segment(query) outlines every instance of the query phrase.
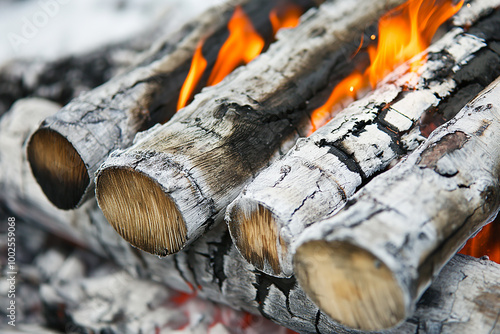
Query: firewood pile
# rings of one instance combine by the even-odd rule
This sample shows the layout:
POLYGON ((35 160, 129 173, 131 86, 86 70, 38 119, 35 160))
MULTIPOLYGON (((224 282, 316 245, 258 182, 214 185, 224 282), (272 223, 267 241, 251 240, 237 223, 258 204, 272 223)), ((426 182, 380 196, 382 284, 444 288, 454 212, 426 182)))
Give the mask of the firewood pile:
MULTIPOLYGON (((0 69, 0 113, 0 216, 17 228, 18 263, 17 328, 24 332, 113 333, 290 333, 500 333, 500 264, 497 216, 500 204, 500 0, 453 1, 449 0, 325 0, 225 0, 170 32, 156 26, 146 34, 89 53, 42 64, 17 61, 0 69), (480 259, 456 253, 487 224, 494 250, 480 259), (21 93, 14 88, 29 80, 31 88, 21 93), (61 68, 71 68, 73 76, 56 75, 61 68)), ((8 284, 0 285, 2 306, 11 304, 8 284)), ((7 223, 0 241, 1 249, 10 249, 7 223)), ((2 278, 10 275, 7 265, 2 278)))

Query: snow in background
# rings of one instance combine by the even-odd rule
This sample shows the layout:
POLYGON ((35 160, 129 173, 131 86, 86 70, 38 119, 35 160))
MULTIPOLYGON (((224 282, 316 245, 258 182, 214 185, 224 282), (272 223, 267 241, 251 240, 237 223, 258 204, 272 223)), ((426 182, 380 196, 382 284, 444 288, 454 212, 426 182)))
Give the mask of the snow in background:
POLYGON ((17 58, 35 58, 53 59, 61 56, 88 51, 99 46, 113 42, 118 42, 136 34, 150 26, 163 16, 169 18, 168 22, 169 28, 174 28, 180 22, 185 22, 186 15, 193 17, 214 4, 224 2, 220 0, 0 0, 0 64, 10 59, 17 58))

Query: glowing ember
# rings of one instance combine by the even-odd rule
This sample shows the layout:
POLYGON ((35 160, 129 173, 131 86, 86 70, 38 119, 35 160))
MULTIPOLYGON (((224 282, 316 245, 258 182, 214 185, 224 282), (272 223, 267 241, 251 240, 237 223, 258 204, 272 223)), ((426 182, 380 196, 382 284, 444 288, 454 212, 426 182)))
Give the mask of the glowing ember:
POLYGON ((500 219, 498 219, 493 222, 485 226, 475 237, 470 239, 459 253, 461 254, 473 256, 478 258, 484 256, 488 256, 490 260, 500 263, 500 219))
POLYGON ((286 28, 292 28, 296 27, 299 23, 300 17, 303 11, 301 7, 291 4, 282 9, 283 8, 277 8, 271 11, 269 18, 273 28, 273 36, 281 29, 286 28))
POLYGON ((190 70, 186 79, 181 89, 180 96, 178 101, 177 110, 179 110, 186 106, 187 102, 191 98, 194 91, 206 68, 207 64, 206 60, 202 54, 202 50, 203 42, 200 42, 194 54, 192 61, 190 70))
MULTIPOLYGON (((372 88, 386 75, 398 66, 424 51, 429 45, 439 26, 455 14, 463 4, 463 0, 454 6, 451 0, 410 0, 385 14, 379 22, 379 34, 377 46, 368 46, 368 52, 371 64, 363 74, 353 73, 337 85, 328 101, 321 107, 315 110, 312 115, 312 125, 313 131, 326 123, 338 108, 332 110, 335 106, 347 98, 356 96, 357 90, 370 84, 372 88), (356 85, 351 84, 354 80, 356 85)), ((421 60, 411 63, 411 70, 415 71, 423 64, 421 60)), ((370 39, 375 40, 376 38, 373 34, 370 39)))
POLYGON ((255 30, 250 20, 243 10, 238 6, 235 11, 232 18, 228 24, 228 28, 230 35, 221 48, 219 52, 218 57, 210 76, 208 80, 208 85, 211 86, 216 84, 223 80, 225 76, 232 72, 234 69, 242 64, 247 64, 260 54, 265 44, 264 40, 255 30))
POLYGON ((178 306, 184 304, 191 299, 196 297, 197 295, 197 293, 195 292, 190 294, 182 292, 178 292, 176 295, 171 298, 171 301, 178 306))

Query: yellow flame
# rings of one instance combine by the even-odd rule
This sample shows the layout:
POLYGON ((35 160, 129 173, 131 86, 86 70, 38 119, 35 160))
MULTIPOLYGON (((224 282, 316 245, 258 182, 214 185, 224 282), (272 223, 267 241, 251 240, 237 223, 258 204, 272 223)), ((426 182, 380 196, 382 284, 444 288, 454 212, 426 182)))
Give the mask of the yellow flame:
MULTIPOLYGON (((377 45, 368 48, 370 60, 370 65, 362 75, 356 72, 347 77, 336 86, 327 102, 313 112, 311 117, 312 127, 311 133, 324 124, 333 117, 334 107, 344 99, 355 96, 357 91, 369 84, 373 88, 382 79, 395 68, 416 55, 426 50, 439 26, 455 14, 464 5, 462 0, 454 6, 451 0, 410 0, 390 11, 381 18, 379 24, 379 33, 377 45), (356 84, 350 84, 353 80, 356 84)), ((424 62, 416 61, 410 64, 411 71, 416 71, 424 62)), ((375 40, 376 36, 372 35, 370 39, 375 40)))
POLYGON ((206 68, 207 64, 206 60, 202 54, 202 50, 203 42, 200 42, 195 52, 191 63, 191 67, 187 77, 181 89, 177 107, 177 110, 179 110, 186 106, 187 103, 192 96, 193 92, 198 84, 206 68))
POLYGON ((228 29, 230 33, 228 38, 220 49, 217 59, 208 81, 208 86, 215 85, 221 81, 237 67, 243 64, 247 64, 260 54, 265 44, 264 40, 255 30, 250 20, 239 5, 235 11, 228 25, 228 29))

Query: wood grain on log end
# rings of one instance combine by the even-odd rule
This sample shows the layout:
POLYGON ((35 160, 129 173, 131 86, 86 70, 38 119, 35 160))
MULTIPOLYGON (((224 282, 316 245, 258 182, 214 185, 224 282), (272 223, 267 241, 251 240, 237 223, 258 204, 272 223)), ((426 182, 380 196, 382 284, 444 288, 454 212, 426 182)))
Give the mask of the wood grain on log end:
POLYGON ((75 208, 78 205, 90 183, 90 178, 86 167, 80 156, 71 143, 59 133, 48 129, 40 129, 35 132, 31 138, 27 149, 30 165, 35 178, 50 201, 59 208, 67 210, 75 208))
MULTIPOLYGON (((257 269, 262 270, 266 269, 266 272, 270 271, 277 275, 281 272, 280 269, 279 252, 277 244, 278 236, 275 219, 270 210, 259 204, 250 204, 245 206, 251 210, 245 210, 236 205, 231 213, 231 221, 236 222, 233 224, 229 224, 230 232, 237 248, 244 258, 255 266, 257 269)), ((285 246, 280 237, 282 251, 286 250, 285 246)))
POLYGON ((372 254, 359 247, 342 242, 329 242, 322 240, 308 242, 298 249, 294 259, 296 275, 301 285, 315 303, 328 315, 342 324, 356 329, 367 330, 378 330, 395 326, 406 317, 404 296, 400 286, 387 266, 372 254))
POLYGON ((119 169, 105 169, 99 176, 99 186, 97 192, 98 202, 107 220, 119 234, 133 246, 155 255, 164 256, 177 252, 185 245, 187 232, 185 223, 177 207, 173 201, 164 191, 160 185, 144 174, 128 168, 119 169))

